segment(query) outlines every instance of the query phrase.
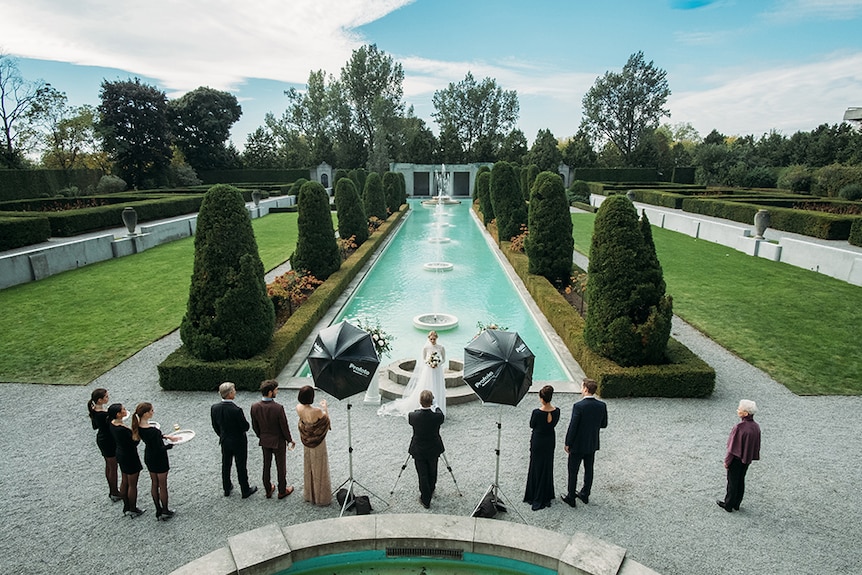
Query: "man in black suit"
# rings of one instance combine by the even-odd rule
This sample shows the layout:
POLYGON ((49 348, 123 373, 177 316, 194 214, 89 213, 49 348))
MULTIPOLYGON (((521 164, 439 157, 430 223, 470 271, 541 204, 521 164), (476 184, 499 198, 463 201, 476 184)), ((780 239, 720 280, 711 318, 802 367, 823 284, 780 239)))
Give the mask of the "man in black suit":
POLYGON ((591 379, 584 379, 582 386, 583 399, 575 403, 565 440, 565 450, 568 455, 568 478, 567 493, 561 497, 563 501, 572 507, 576 507, 576 497, 584 503, 588 503, 590 493, 593 480, 595 453, 600 448, 599 441, 599 430, 608 426, 607 405, 594 397, 597 389, 597 383, 591 379), (584 482, 582 490, 577 492, 577 480, 581 461, 584 465, 584 482))
POLYGON ((438 466, 438 458, 445 450, 439 431, 445 417, 439 407, 432 411, 431 407, 435 398, 430 390, 423 390, 420 394, 420 404, 421 408, 408 414, 408 422, 413 428, 413 434, 409 448, 409 453, 413 458, 419 481, 420 495, 420 500, 424 508, 430 508, 430 501, 436 486, 438 466))
POLYGON ((234 487, 230 478, 232 462, 236 462, 238 480, 241 488, 242 498, 247 498, 257 491, 257 487, 249 485, 247 469, 247 442, 246 433, 250 427, 241 408, 234 403, 236 392, 235 385, 230 382, 225 382, 218 386, 222 401, 211 406, 211 418, 213 429, 219 437, 222 453, 222 478, 225 497, 229 496, 234 487))

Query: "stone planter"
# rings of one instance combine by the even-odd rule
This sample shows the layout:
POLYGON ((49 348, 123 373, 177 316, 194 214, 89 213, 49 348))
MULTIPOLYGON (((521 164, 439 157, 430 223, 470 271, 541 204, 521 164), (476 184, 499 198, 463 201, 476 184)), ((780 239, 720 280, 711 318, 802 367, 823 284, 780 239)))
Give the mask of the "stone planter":
POLYGON ((770 211, 762 209, 756 213, 754 218, 755 234, 755 239, 763 239, 766 229, 770 226, 771 220, 770 211))
POLYGON ((135 235, 135 231, 137 223, 137 214, 134 208, 130 207, 126 207, 121 213, 122 219, 128 230, 128 235, 135 235))

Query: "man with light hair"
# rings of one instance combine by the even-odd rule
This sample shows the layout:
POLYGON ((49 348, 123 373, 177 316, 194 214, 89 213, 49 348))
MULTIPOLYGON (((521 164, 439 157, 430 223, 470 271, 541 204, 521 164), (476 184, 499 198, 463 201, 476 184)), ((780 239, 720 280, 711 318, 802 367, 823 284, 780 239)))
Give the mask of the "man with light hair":
POLYGON ((750 463, 754 460, 759 460, 761 433, 759 425, 752 419, 758 408, 754 401, 744 399, 739 402, 736 414, 742 419, 731 431, 727 444, 727 450, 724 465, 727 470, 727 486, 725 500, 718 500, 717 504, 727 512, 738 511, 744 494, 745 486, 745 476, 750 463))
POLYGON ((222 454, 222 481, 225 496, 229 496, 234 488, 231 479, 231 472, 232 462, 236 462, 237 474, 243 499, 247 498, 257 491, 257 487, 249 485, 247 469, 247 442, 246 433, 250 427, 241 408, 234 403, 236 393, 235 384, 231 382, 224 382, 219 387, 219 392, 222 400, 211 407, 211 418, 212 426, 219 438, 222 454))

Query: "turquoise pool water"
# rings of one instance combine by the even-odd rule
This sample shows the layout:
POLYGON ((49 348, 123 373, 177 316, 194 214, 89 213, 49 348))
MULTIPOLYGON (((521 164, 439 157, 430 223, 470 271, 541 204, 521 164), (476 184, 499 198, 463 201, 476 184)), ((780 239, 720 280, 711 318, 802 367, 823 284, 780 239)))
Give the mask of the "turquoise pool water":
MULTIPOLYGON (((464 360, 463 349, 477 332, 477 322, 498 324, 518 333, 536 355, 533 381, 571 381, 571 377, 563 367, 489 245, 484 234, 470 214, 469 199, 458 205, 427 207, 417 200, 410 200, 411 209, 401 227, 335 320, 379 322, 382 329, 395 337, 391 355, 382 359, 383 365, 398 359, 419 357, 428 332, 413 326, 413 317, 422 313, 444 313, 456 315, 460 323, 453 329, 439 332, 439 342, 446 347, 448 359, 464 360), (423 267, 426 262, 448 261, 455 267, 450 271, 429 271, 423 267)), ((310 375, 305 366, 299 376, 310 375)))
POLYGON ((335 573, 339 575, 393 575, 397 574, 452 575, 463 575, 468 573, 510 575, 554 575, 556 571, 515 560, 480 554, 464 553, 462 560, 418 557, 386 557, 385 551, 363 551, 324 556, 295 563, 288 569, 274 575, 331 575, 335 573))

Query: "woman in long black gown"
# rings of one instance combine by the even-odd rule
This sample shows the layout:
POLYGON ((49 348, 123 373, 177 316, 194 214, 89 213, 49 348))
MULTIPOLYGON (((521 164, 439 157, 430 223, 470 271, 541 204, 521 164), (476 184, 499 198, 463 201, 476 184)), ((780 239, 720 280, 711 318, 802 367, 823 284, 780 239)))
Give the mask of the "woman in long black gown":
POLYGON ((164 439, 175 440, 174 436, 164 436, 159 428, 151 424, 151 420, 154 414, 153 404, 144 401, 136 406, 132 424, 133 438, 145 442, 144 462, 151 478, 151 495, 155 505, 157 520, 168 520, 176 514, 168 508, 168 498, 167 479, 169 468, 167 449, 173 448, 171 444, 165 445, 164 439))
POLYGON ((106 408, 109 398, 108 391, 103 388, 96 388, 91 394, 91 398, 87 405, 89 415, 93 429, 97 431, 96 442, 105 462, 105 475, 109 488, 109 497, 113 503, 122 499, 118 487, 118 466, 116 458, 116 446, 110 428, 110 422, 108 412, 106 408))
POLYGON ((123 423, 123 419, 129 414, 122 404, 116 403, 107 408, 111 424, 110 428, 116 445, 116 456, 122 476, 120 488, 120 492, 124 503, 123 513, 134 518, 139 516, 145 512, 137 507, 137 486, 139 475, 142 468, 137 449, 138 441, 133 438, 132 430, 123 423))
POLYGON ((560 410, 551 404, 554 388, 547 384, 539 392, 541 407, 534 409, 531 415, 530 424, 532 431, 530 443, 530 461, 524 498, 524 502, 530 503, 532 510, 536 511, 549 506, 555 497, 553 474, 555 442, 555 428, 560 418, 560 410))

